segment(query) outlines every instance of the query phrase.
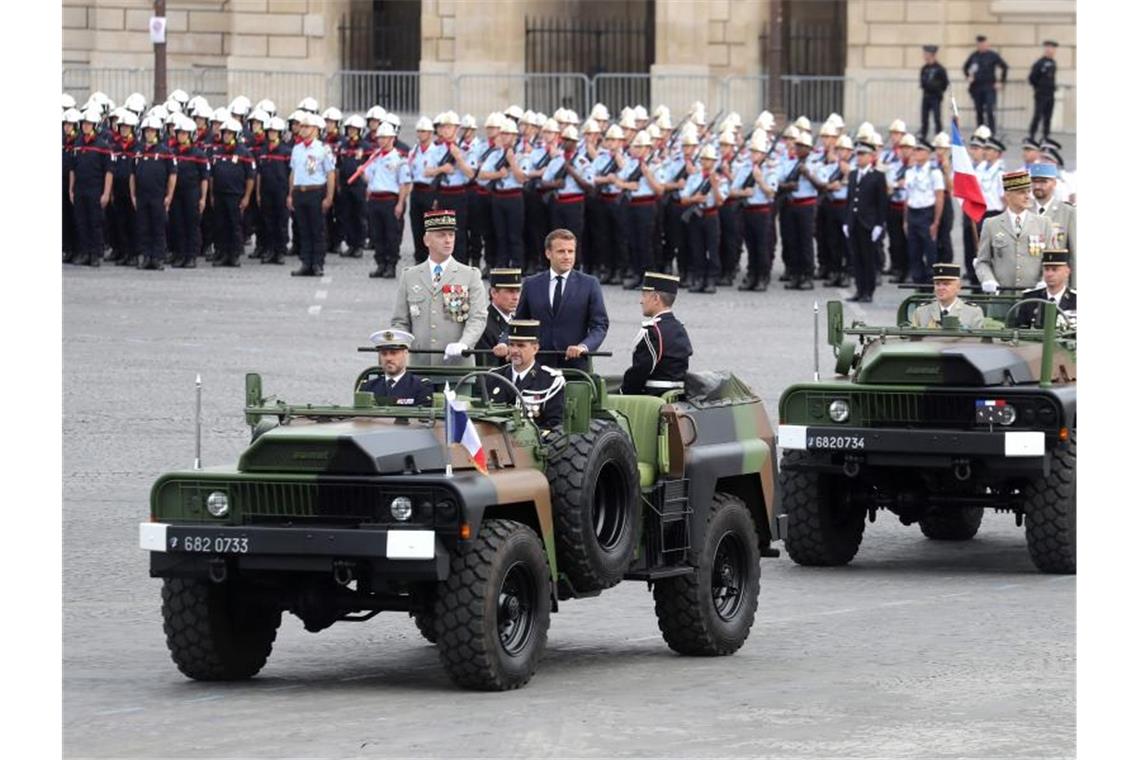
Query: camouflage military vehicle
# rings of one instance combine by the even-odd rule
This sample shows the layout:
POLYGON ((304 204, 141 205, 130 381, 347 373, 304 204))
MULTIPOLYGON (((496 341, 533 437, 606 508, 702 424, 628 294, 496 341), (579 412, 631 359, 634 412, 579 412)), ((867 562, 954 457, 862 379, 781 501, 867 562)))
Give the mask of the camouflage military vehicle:
POLYGON ((977 533, 985 508, 1014 512, 1018 526, 1024 521, 1030 558, 1043 573, 1075 573, 1076 564, 1076 330, 1054 305, 1002 295, 970 297, 987 315, 982 329, 960 330, 953 316, 933 330, 909 327, 912 310, 931 296, 916 294, 904 299, 897 316, 898 326, 878 327, 855 322, 844 327, 842 303, 828 303, 828 340, 836 355, 835 378, 790 386, 780 397, 778 442, 784 451, 780 469, 781 519, 786 521, 785 547, 793 560, 804 565, 830 566, 850 563, 860 547, 867 519, 873 522, 879 509, 894 512, 905 526, 917 522, 925 535, 933 540, 966 541, 977 533), (1044 308, 1043 329, 1014 328, 1021 310, 1044 308))
MULTIPOLYGON (((465 448, 446 445, 442 393, 431 409, 377 403, 372 394, 356 392, 352 406, 297 405, 263 397, 259 376, 247 376, 245 417, 255 437, 235 465, 164 473, 152 488, 150 521, 140 524, 140 545, 150 552, 150 574, 163 579, 162 608, 168 645, 178 669, 195 680, 229 680, 253 677, 267 661, 284 610, 297 615, 309 632, 395 610, 410 613, 423 636, 437 645, 442 664, 456 685, 496 691, 519 687, 531 679, 545 648, 550 615, 566 600, 596 595, 624 579, 647 581, 652 589, 659 626, 667 646, 685 655, 730 655, 746 641, 757 609, 760 555, 776 556, 774 436, 762 402, 731 374, 695 374, 670 398, 610 395, 603 377, 566 370, 564 426, 545 436, 518 406, 490 400, 481 370, 461 378, 454 368, 416 368, 436 386, 458 386, 487 458, 486 475, 475 468, 465 448)), ((380 372, 375 367, 360 373, 355 388, 380 372)))

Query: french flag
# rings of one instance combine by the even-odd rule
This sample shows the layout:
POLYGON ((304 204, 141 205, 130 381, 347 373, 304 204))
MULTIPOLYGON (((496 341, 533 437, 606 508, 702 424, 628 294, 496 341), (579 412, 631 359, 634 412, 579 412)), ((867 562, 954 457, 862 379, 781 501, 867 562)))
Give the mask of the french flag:
POLYGON ((952 121, 951 148, 953 175, 953 195, 961 200, 963 211, 976 223, 980 222, 984 216, 987 207, 986 202, 972 163, 961 138, 956 116, 952 121))
POLYGON ((466 401, 457 400, 454 392, 447 388, 445 392, 445 404, 446 426, 448 433, 448 444, 459 443, 466 449, 475 467, 483 474, 487 474, 486 456, 474 424, 467 415, 467 406, 466 401))

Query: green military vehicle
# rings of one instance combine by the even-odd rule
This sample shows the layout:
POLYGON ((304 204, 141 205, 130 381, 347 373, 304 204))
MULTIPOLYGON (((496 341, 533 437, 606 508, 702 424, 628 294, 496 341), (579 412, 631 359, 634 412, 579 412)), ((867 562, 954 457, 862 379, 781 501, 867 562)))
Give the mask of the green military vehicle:
MULTIPOLYGON (((610 395, 605 378, 566 369, 564 425, 545 435, 519 405, 490 400, 484 370, 413 368, 437 389, 432 408, 389 404, 357 390, 351 406, 298 405, 263 397, 259 375, 247 375, 245 418, 253 429, 253 441, 235 465, 166 473, 152 487, 150 521, 140 524, 140 546, 150 552, 150 574, 161 579, 165 636, 174 661, 183 674, 198 680, 233 680, 254 677, 270 655, 283 610, 296 614, 309 632, 389 611, 409 612, 424 637, 437 645, 444 669, 458 686, 485 690, 517 689, 532 677, 545 646, 550 615, 565 600, 593 596, 625 579, 650 583, 660 630, 668 646, 684 655, 722 655, 734 653, 749 635, 757 607, 760 556, 776 556, 774 435, 762 402, 731 374, 690 374, 685 390, 663 397, 610 395), (444 383, 458 389, 483 446, 487 472, 477 470, 465 448, 445 445, 444 383)), ((358 376, 355 389, 380 373, 374 366, 358 376)))
POLYGON ((1076 564, 1076 323, 1049 303, 1002 294, 970 296, 986 315, 982 329, 962 330, 952 316, 933 329, 910 327, 912 311, 931 296, 913 293, 899 307, 896 326, 870 326, 857 321, 845 327, 841 302, 828 303, 826 332, 836 357, 835 378, 789 386, 779 400, 779 444, 784 452, 780 468, 781 519, 786 521, 785 546, 791 559, 802 565, 833 566, 849 563, 859 550, 867 520, 873 521, 881 508, 894 513, 905 526, 917 522, 928 539, 954 541, 973 539, 986 508, 1013 512, 1019 526, 1024 521, 1030 558, 1043 573, 1075 573, 1076 564), (1041 329, 1017 327, 1026 308, 1042 314, 1041 329))

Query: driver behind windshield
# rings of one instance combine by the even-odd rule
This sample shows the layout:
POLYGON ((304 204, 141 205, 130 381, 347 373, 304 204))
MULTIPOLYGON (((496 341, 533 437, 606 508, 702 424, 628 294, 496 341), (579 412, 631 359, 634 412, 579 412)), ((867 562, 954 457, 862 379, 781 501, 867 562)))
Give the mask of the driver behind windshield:
MULTIPOLYGON (((1070 253, 1067 249, 1046 249, 1042 255, 1042 273, 1044 287, 1024 291, 1020 297, 1046 300, 1055 303, 1058 310, 1075 317, 1076 310, 1076 291, 1068 286, 1071 272, 1070 253)), ((1022 327, 1032 327, 1041 328, 1043 324, 1044 305, 1039 303, 1028 303, 1018 308, 1018 325, 1022 327)), ((1064 324, 1059 318, 1058 325, 1064 324)))
MULTIPOLYGON (((549 430, 561 425, 563 419, 564 401, 562 390, 564 382, 560 371, 541 365, 536 361, 539 348, 540 322, 536 320, 515 320, 510 323, 507 347, 510 364, 492 371, 515 386, 523 398, 525 410, 542 430, 549 430)), ((514 395, 509 389, 503 389, 496 384, 491 390, 492 400, 512 402, 514 395)))
POLYGON ((407 371, 409 348, 414 342, 414 336, 409 332, 393 328, 373 333, 370 337, 371 342, 377 346, 379 354, 379 363, 384 375, 368 381, 359 388, 360 392, 372 392, 378 402, 399 405, 431 406, 433 389, 429 380, 407 371))
POLYGON ((933 287, 936 300, 918 307, 913 313, 911 319, 912 326, 923 328, 941 328, 943 318, 947 316, 958 317, 960 327, 971 329, 983 328, 984 314, 980 307, 966 303, 957 297, 961 286, 960 265, 951 263, 942 263, 933 265, 933 287))

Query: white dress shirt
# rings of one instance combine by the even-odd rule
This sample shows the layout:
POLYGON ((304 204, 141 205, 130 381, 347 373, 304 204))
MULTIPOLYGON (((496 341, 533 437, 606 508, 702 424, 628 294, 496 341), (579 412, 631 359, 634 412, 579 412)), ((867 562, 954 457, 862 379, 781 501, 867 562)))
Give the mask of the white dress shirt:
POLYGON ((570 272, 563 274, 558 273, 552 267, 549 271, 549 279, 548 300, 553 310, 553 305, 554 295, 557 284, 557 277, 561 276, 562 278, 563 296, 565 296, 565 289, 570 272))

